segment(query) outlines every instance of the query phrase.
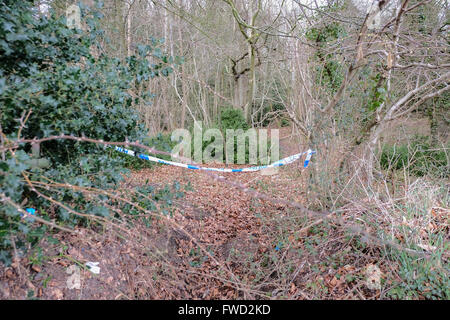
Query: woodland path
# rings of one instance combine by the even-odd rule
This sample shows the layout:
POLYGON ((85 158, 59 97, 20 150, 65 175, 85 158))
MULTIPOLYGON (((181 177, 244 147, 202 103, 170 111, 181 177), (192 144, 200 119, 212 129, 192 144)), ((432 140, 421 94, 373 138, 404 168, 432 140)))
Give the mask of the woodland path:
MULTIPOLYGON (((311 257, 298 254, 298 248, 305 247, 304 237, 297 232, 312 222, 288 207, 256 198, 223 182, 215 181, 205 172, 164 165, 158 165, 151 168, 133 172, 124 184, 124 188, 132 186, 152 186, 156 189, 176 184, 184 196, 174 200, 168 212, 170 224, 153 221, 149 227, 137 222, 132 228, 128 238, 120 238, 112 231, 94 232, 89 229, 79 229, 79 235, 59 233, 54 236, 58 243, 53 244, 45 238, 39 246, 44 249, 35 255, 35 261, 17 263, 0 277, 4 279, 0 293, 5 297, 24 298, 31 291, 40 299, 216 299, 257 298, 280 296, 291 299, 312 298, 301 290, 311 275, 311 267, 319 259, 326 259, 334 249, 331 240, 326 241, 327 246, 316 260, 307 261, 311 257), (88 261, 98 261, 102 272, 97 276, 82 268, 80 289, 67 289, 67 268, 75 263, 84 263, 88 261)), ((304 179, 307 172, 302 166, 302 160, 281 168, 276 175, 262 175, 258 173, 224 173, 225 178, 238 182, 274 198, 302 203, 307 195, 304 179)), ((286 156, 300 151, 300 147, 291 134, 290 128, 284 128, 280 131, 281 143, 281 156, 286 156)), ((328 281, 337 281, 332 277, 328 281)))

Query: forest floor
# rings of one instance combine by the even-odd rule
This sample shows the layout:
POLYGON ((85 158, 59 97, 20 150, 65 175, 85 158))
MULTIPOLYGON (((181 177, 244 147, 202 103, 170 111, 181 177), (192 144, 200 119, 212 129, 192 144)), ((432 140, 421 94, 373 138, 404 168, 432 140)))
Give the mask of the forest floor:
MULTIPOLYGON (((137 219, 127 239, 107 228, 94 232, 89 228, 78 228, 78 234, 57 233, 43 239, 28 258, 16 258, 12 266, 0 271, 0 299, 7 299, 235 299, 239 298, 262 299, 370 299, 385 298, 390 285, 400 280, 396 274, 396 267, 383 258, 383 251, 376 247, 364 246, 333 224, 307 218, 292 208, 254 197, 223 182, 213 180, 209 175, 202 172, 169 166, 157 166, 135 172, 125 181, 126 186, 152 185, 158 188, 176 182, 184 196, 174 201, 166 219, 154 220, 149 227, 137 219), (80 283, 71 290, 68 282, 73 275, 68 273, 72 265, 78 266, 80 283), (367 269, 375 267, 375 281, 382 279, 383 286, 367 284, 367 269), (100 273, 96 275, 82 266, 88 261, 99 262, 100 273)), ((262 175, 258 173, 231 173, 224 176, 275 198, 303 203, 308 195, 304 177, 307 173, 300 161, 280 169, 276 175, 262 175)), ((300 148, 292 137, 282 140, 282 156, 298 152, 300 148)), ((289 130, 285 128, 280 136, 289 136, 289 130)))

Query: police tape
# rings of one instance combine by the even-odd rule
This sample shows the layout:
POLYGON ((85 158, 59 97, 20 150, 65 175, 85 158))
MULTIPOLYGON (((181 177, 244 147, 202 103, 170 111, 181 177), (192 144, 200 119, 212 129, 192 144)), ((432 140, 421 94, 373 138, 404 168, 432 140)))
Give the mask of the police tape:
POLYGON ((227 168, 222 168, 204 167, 181 163, 165 160, 144 154, 138 153, 128 149, 116 146, 115 150, 128 155, 140 158, 141 159, 158 163, 191 169, 196 170, 201 170, 223 172, 253 172, 258 171, 269 168, 278 167, 289 164, 298 160, 306 153, 306 156, 303 167, 307 168, 311 159, 312 155, 317 152, 310 149, 304 152, 296 154, 290 156, 277 161, 269 165, 257 166, 237 169, 227 168))

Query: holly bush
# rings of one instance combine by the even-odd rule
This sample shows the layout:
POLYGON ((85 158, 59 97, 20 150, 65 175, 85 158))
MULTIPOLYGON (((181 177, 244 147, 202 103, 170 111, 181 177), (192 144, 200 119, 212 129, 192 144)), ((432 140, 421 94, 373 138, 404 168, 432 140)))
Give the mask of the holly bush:
POLYGON ((124 158, 112 157, 113 149, 99 144, 63 139, 51 140, 40 143, 40 156, 48 160, 50 166, 46 168, 34 167, 30 161, 31 145, 20 140, 46 137, 63 134, 109 141, 141 141, 145 136, 145 129, 134 106, 138 103, 150 105, 151 94, 148 90, 148 84, 151 79, 160 75, 168 75, 172 70, 167 63, 173 61, 157 48, 158 40, 149 39, 147 44, 137 46, 136 54, 123 59, 111 57, 103 49, 100 43, 105 43, 104 32, 98 27, 103 15, 80 4, 83 30, 67 28, 65 17, 57 17, 51 10, 48 15, 40 14, 32 1, 10 1, 0 0, 0 122, 1 126, 0 177, 0 261, 9 262, 9 251, 13 241, 28 243, 33 232, 40 228, 45 232, 46 227, 22 218, 15 204, 35 208, 41 218, 54 221, 58 224, 74 225, 83 221, 80 217, 71 213, 68 207, 76 211, 99 216, 109 216, 110 212, 105 205, 109 198, 105 196, 87 199, 82 192, 68 188, 47 190, 49 183, 59 182, 81 187, 108 189, 117 187, 126 171, 124 158), (44 186, 37 191, 55 200, 50 201, 36 193, 26 180, 24 174, 32 181, 44 186), (144 93, 132 98, 130 93, 137 88, 144 93), (67 206, 56 205, 56 201, 67 206))

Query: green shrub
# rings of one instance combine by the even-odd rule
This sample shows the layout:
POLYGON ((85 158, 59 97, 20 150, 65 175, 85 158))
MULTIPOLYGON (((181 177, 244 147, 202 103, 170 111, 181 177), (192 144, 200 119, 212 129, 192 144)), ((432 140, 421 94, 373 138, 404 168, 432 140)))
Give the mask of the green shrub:
POLYGON ((322 26, 309 28, 305 35, 307 40, 313 42, 317 47, 315 57, 319 62, 315 69, 315 79, 316 83, 326 88, 331 93, 335 93, 341 85, 344 78, 344 67, 341 62, 337 59, 335 54, 326 53, 325 48, 335 41, 346 36, 346 30, 342 25, 337 22, 333 22, 322 26))
MULTIPOLYGON (((222 160, 225 164, 226 158, 226 142, 228 138, 226 133, 227 129, 238 130, 240 129, 244 131, 251 129, 247 123, 244 117, 242 110, 229 107, 225 107, 221 110, 219 119, 216 123, 212 125, 207 128, 203 128, 203 133, 209 129, 217 129, 221 132, 223 139, 223 158, 222 160)), ((202 152, 204 152, 208 145, 214 142, 214 136, 209 140, 202 140, 202 152)), ((249 163, 249 144, 248 139, 246 139, 245 154, 245 163, 249 163)), ((237 163, 237 140, 235 136, 234 141, 234 163, 237 163)), ((191 154, 193 159, 194 151, 194 139, 192 139, 191 146, 191 154)), ((194 137, 194 128, 193 125, 190 129, 192 137, 194 137)), ((270 140, 268 140, 267 145, 267 150, 270 150, 270 140)), ((258 159, 258 164, 265 164, 265 162, 258 159)), ((257 155, 259 155, 259 142, 258 144, 257 155)), ((212 157, 215 156, 214 151, 211 155, 212 157)))
POLYGON ((285 118, 282 118, 281 121, 280 125, 282 126, 280 127, 286 127, 290 126, 291 123, 289 119, 285 118))
POLYGON ((437 177, 448 178, 449 174, 448 160, 446 151, 438 148, 433 148, 429 142, 429 137, 417 136, 409 144, 395 145, 385 145, 382 150, 380 158, 381 167, 386 170, 399 170, 405 168, 409 169, 411 173, 417 176, 423 176, 429 174, 437 177))
POLYGON ((384 146, 382 152, 380 160, 381 165, 383 169, 389 169, 398 170, 406 167, 409 162, 409 149, 407 145, 403 145, 399 146, 394 145, 392 146, 384 146))
POLYGON ((280 120, 280 125, 283 127, 291 125, 289 119, 286 115, 286 110, 284 104, 280 103, 269 103, 265 105, 264 106, 262 112, 258 113, 257 121, 262 123, 260 124, 264 127, 268 126, 273 122, 278 119, 280 120), (273 115, 269 116, 265 116, 269 113, 273 113, 273 115), (278 115, 277 113, 273 112, 278 112, 278 115))
MULTIPOLYGON (((224 139, 224 148, 223 153, 224 157, 223 160, 226 161, 225 148, 225 141, 232 137, 227 137, 226 133, 227 129, 237 130, 241 129, 245 131, 250 129, 250 127, 246 121, 241 109, 226 107, 221 110, 220 114, 219 123, 216 127, 222 132, 224 139)), ((246 138, 245 155, 245 163, 249 163, 249 144, 246 138)), ((238 139, 234 138, 234 163, 237 163, 237 140, 238 139)), ((208 144, 213 141, 203 141, 203 151, 208 144)), ((267 143, 267 150, 270 150, 270 140, 267 143)), ((265 162, 261 162, 258 157, 258 164, 265 164, 265 162)), ((257 154, 259 155, 259 142, 258 144, 257 154)))
POLYGON ((439 265, 438 259, 419 259, 404 253, 399 253, 394 256, 395 261, 399 263, 398 275, 400 276, 401 281, 394 280, 393 284, 387 294, 387 296, 397 299, 417 299, 421 297, 428 299, 450 299, 450 282, 446 272, 448 272, 448 265, 443 268, 436 266, 439 265))
POLYGON ((233 129, 235 130, 239 129, 248 130, 249 126, 246 121, 242 111, 243 110, 230 107, 226 107, 221 109, 219 121, 219 127, 223 133, 228 129, 233 129))
MULTIPOLYGON (((142 140, 145 135, 144 127, 139 121, 139 115, 133 106, 134 103, 146 103, 151 97, 150 92, 133 100, 128 91, 138 86, 146 90, 151 78, 161 75, 166 75, 172 70, 162 62, 169 60, 156 47, 157 41, 152 39, 149 45, 138 45, 137 55, 130 56, 125 61, 105 55, 101 47, 103 32, 98 27, 101 14, 82 7, 82 21, 87 23, 87 31, 67 28, 64 17, 58 18, 51 12, 49 16, 36 14, 33 1, 0 1, 0 100, 1 110, 0 117, 2 141, 14 143, 18 138, 19 127, 21 127, 21 138, 32 139, 64 134, 107 141, 142 140), (21 125, 19 120, 31 111, 25 125, 21 125), (148 56, 154 57, 155 63, 149 63, 148 56), (90 52, 100 52, 96 56, 90 52)), ((30 166, 30 144, 21 144, 17 147, 8 147, 2 142, 2 147, 6 147, 0 161, 0 192, 16 204, 26 203, 26 207, 35 208, 41 218, 54 220, 59 224, 74 225, 85 221, 62 206, 55 206, 43 197, 38 197, 35 191, 25 183, 23 173, 27 174, 30 180, 45 183, 56 181, 82 187, 109 189, 116 187, 126 171, 124 158, 112 157, 113 149, 87 142, 70 140, 53 140, 40 143, 41 155, 52 165, 47 169, 30 166)), ((21 219, 20 214, 14 206, 5 202, 0 205, 0 260, 7 262, 12 239, 19 245, 27 243, 31 235, 41 233, 46 227, 21 219)), ((105 196, 87 200, 81 192, 71 189, 60 189, 56 192, 50 188, 38 188, 40 192, 78 212, 107 217, 110 213, 104 204, 112 201, 105 196)))

